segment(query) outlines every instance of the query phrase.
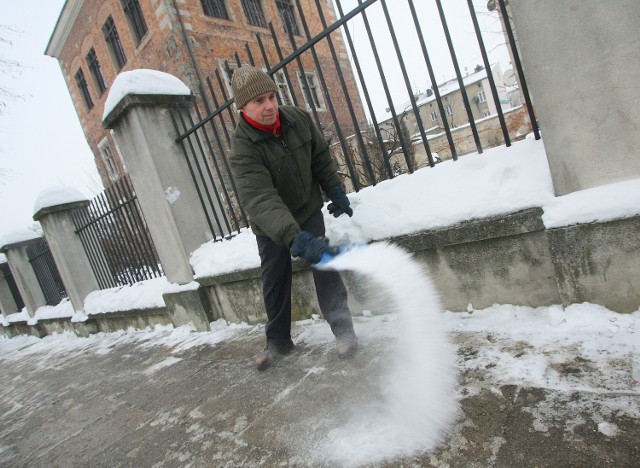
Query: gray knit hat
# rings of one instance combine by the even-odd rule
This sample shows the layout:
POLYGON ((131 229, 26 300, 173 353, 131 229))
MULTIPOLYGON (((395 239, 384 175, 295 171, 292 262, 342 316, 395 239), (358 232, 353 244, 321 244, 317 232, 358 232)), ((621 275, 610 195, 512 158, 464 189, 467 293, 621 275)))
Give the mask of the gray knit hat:
POLYGON ((269 92, 276 92, 277 88, 275 83, 266 73, 259 69, 251 66, 242 66, 234 71, 231 80, 232 89, 235 97, 235 103, 238 109, 242 108, 250 101, 261 94, 269 92))

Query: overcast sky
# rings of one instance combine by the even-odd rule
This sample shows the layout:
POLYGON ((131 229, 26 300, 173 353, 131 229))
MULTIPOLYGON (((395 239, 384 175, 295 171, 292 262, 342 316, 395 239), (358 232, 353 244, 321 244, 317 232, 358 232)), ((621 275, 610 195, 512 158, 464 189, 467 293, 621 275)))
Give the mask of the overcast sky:
MULTIPOLYGON (((0 169, 10 172, 0 178, 0 236, 31 226, 34 203, 39 193, 52 186, 64 185, 74 187, 90 197, 100 190, 100 180, 57 61, 43 54, 65 0, 20 0, 0 0, 0 25, 15 28, 15 32, 3 30, 1 37, 12 44, 0 44, 0 58, 20 61, 20 68, 10 73, 0 70, 0 85, 13 91, 21 98, 8 101, 0 116, 0 169)), ((416 35, 406 1, 389 2, 393 23, 401 25, 396 31, 411 78, 413 91, 424 91, 430 84, 422 55, 416 49, 416 35)), ((452 79, 453 70, 434 2, 415 1, 438 81, 452 79)), ((465 0, 443 2, 462 69, 481 63, 481 57, 474 38, 465 0)), ((378 3, 366 11, 376 32, 376 40, 395 101, 404 103, 409 99, 402 76, 391 72, 399 69, 387 30, 381 8, 378 3)), ((495 30, 487 36, 490 60, 508 64, 504 48, 494 51, 495 44, 502 42, 497 15, 487 16, 485 0, 475 0, 483 28, 495 30)), ((366 76, 378 76, 362 20, 350 23, 366 76)), ((383 89, 375 83, 367 83, 377 112, 387 106, 383 89)), ((346 13, 358 4, 356 0, 341 0, 346 13)))
POLYGON ((0 57, 20 61, 20 68, 9 74, 0 71, 0 84, 5 88, 9 88, 21 98, 8 101, 0 116, 0 167, 10 172, 0 182, 0 236, 13 231, 26 228, 33 224, 32 216, 34 203, 39 193, 46 188, 57 185, 73 186, 89 196, 99 188, 99 178, 93 162, 93 156, 87 144, 57 61, 43 54, 65 0, 22 0, 18 2, 10 0, 0 0, 0 25, 13 27, 17 32, 2 31, 3 39, 10 40, 12 44, 0 44, 0 57))

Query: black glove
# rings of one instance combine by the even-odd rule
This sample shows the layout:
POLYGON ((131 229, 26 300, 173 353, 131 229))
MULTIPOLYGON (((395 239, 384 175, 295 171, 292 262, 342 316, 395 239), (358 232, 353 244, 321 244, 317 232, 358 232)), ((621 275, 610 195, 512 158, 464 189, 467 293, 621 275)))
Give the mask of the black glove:
POLYGON ((291 247, 291 254, 295 257, 301 257, 309 263, 314 264, 320 261, 324 252, 330 253, 334 255, 338 253, 338 248, 329 246, 328 241, 325 237, 317 237, 306 231, 300 231, 294 238, 291 247))
POLYGON ((331 188, 326 191, 327 196, 330 198, 332 203, 329 203, 328 208, 329 213, 336 217, 336 218, 345 212, 351 218, 353 214, 353 211, 350 207, 350 202, 345 192, 341 186, 337 186, 332 188, 331 188))

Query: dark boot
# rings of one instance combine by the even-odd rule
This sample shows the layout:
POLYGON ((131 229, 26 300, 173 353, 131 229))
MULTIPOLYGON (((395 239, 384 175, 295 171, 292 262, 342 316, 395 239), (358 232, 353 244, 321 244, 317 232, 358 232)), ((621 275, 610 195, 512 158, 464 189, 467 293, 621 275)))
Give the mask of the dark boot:
POLYGON ((337 355, 339 359, 347 359, 353 357, 356 353, 358 349, 358 342, 355 333, 351 332, 352 333, 347 333, 336 336, 336 349, 337 355))
POLYGON ((270 367, 283 356, 288 355, 294 350, 295 346, 292 340, 281 343, 269 342, 263 351, 258 356, 256 359, 256 366, 259 371, 262 371, 270 367))

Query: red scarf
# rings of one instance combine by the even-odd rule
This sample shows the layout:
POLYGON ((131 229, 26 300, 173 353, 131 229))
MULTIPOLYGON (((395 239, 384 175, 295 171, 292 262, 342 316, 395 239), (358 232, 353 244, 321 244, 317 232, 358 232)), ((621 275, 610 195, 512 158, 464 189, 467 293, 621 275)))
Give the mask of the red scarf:
POLYGON ((248 116, 243 112, 241 112, 242 117, 244 118, 246 122, 252 126, 257 129, 271 134, 279 137, 281 134, 281 126, 280 117, 278 112, 275 123, 272 125, 264 125, 260 123, 255 121, 248 116))

